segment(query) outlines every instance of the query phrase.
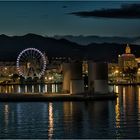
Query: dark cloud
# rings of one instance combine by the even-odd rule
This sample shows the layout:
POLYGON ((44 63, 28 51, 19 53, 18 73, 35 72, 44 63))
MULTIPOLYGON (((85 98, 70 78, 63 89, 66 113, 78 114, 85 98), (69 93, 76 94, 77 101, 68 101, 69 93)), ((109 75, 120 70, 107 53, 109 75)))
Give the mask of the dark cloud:
POLYGON ((113 8, 115 9, 103 9, 91 11, 83 11, 69 13, 71 14, 82 17, 97 17, 112 18, 117 18, 132 19, 139 19, 140 17, 140 4, 128 4, 126 5, 127 4, 123 5, 119 8, 117 9, 113 8))

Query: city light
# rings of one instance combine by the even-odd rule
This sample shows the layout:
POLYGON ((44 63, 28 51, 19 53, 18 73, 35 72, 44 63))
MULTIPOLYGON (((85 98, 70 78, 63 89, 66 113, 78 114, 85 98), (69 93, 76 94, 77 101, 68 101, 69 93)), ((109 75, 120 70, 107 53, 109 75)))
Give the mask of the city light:
POLYGON ((119 72, 119 70, 115 70, 115 72, 113 73, 118 74, 119 72))

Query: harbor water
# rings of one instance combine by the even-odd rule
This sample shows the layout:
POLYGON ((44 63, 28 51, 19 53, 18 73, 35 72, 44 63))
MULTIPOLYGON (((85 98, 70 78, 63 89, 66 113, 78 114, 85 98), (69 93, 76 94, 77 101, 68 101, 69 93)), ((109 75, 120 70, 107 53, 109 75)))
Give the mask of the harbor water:
POLYGON ((107 100, 105 101, 76 102, 13 102, 0 102, 0 139, 5 138, 15 139, 16 138, 21 138, 25 139, 30 138, 34 139, 37 138, 45 138, 54 139, 67 138, 67 139, 71 138, 75 139, 90 138, 134 138, 140 138, 140 86, 114 86, 114 91, 119 92, 119 95, 117 99, 112 101, 107 100))

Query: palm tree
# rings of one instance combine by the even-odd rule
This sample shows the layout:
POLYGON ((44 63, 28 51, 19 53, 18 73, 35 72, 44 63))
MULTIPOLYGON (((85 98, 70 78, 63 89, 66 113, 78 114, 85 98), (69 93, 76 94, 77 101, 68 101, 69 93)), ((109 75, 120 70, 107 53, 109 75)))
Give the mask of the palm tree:
POLYGON ((136 76, 138 68, 137 67, 133 67, 133 68, 128 67, 125 69, 123 69, 123 73, 129 77, 130 81, 130 83, 131 83, 135 82, 136 78, 136 76))
POLYGON ((14 83, 19 77, 19 75, 17 74, 13 74, 11 78, 13 81, 14 83))

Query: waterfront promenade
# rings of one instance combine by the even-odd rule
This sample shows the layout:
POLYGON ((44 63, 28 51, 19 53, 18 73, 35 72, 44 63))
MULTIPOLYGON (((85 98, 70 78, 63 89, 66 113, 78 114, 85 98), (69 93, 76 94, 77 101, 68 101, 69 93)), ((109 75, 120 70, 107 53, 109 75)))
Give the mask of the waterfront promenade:
POLYGON ((98 94, 96 93, 92 94, 88 93, 76 94, 60 94, 56 93, 55 95, 55 93, 51 94, 45 93, 46 94, 42 93, 43 94, 39 93, 0 93, 0 99, 1 103, 3 100, 4 102, 7 101, 11 101, 16 102, 21 101, 25 102, 28 101, 40 101, 38 102, 43 101, 84 101, 101 100, 113 100, 117 98, 117 94, 115 93, 102 94, 98 93, 98 94))

